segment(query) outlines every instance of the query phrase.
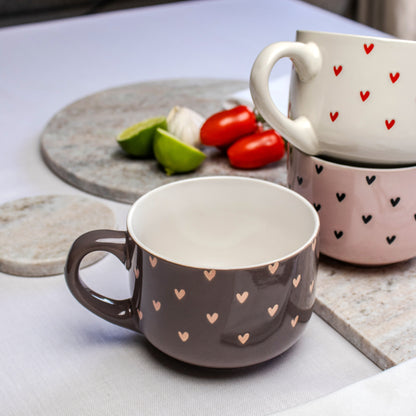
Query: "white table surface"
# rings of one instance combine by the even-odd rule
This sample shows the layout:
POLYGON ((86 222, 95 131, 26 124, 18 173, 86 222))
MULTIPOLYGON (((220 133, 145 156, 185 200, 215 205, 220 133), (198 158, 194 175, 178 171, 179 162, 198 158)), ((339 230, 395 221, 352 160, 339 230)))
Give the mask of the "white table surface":
MULTIPOLYGON (((302 404, 379 373, 379 369, 350 344, 315 315, 301 340, 289 351, 271 362, 243 371, 209 371, 181 364, 154 350, 140 335, 107 323, 85 309, 72 298, 61 275, 43 278, 23 278, 0 273, 0 369, 0 415, 188 415, 266 415, 302 404)), ((44 164, 39 152, 39 134, 47 122, 60 108, 81 97, 110 87, 150 80, 183 77, 215 77, 248 80, 252 62, 263 47, 276 40, 294 40, 296 28, 362 34, 377 34, 372 29, 297 1, 285 0, 206 0, 184 2, 0 29, 0 119, 2 148, 0 154, 0 203, 24 197, 43 194, 83 194, 56 177, 44 164)), ((84 278, 93 288, 110 296, 123 298, 128 296, 127 276, 116 259, 109 256, 100 262, 84 270, 84 278)), ((97 198, 115 210, 119 228, 123 229, 128 206, 97 198)), ((285 61, 274 71, 273 76, 286 73, 290 64, 285 61)))

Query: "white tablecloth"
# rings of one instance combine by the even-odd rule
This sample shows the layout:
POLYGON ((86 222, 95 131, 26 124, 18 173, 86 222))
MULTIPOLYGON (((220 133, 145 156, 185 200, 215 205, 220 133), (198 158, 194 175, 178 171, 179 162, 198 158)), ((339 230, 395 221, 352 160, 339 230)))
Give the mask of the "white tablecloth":
MULTIPOLYGON (((2 333, 0 344, 0 414, 5 416, 28 415, 187 415, 266 415, 311 401, 380 372, 372 363, 315 315, 301 340, 289 351, 271 362, 243 371, 210 371, 188 366, 172 360, 152 348, 140 335, 107 323, 86 310, 73 299, 65 285, 63 275, 41 278, 25 278, 0 274, 0 322, 2 333)), ((248 80, 252 62, 263 47, 277 40, 293 40, 297 28, 367 34, 374 34, 374 30, 297 1, 283 0, 211 0, 182 2, 97 15, 0 29, 0 119, 2 148, 0 154, 0 203, 27 196, 52 193, 78 194, 82 192, 59 180, 44 164, 39 152, 39 134, 47 122, 60 108, 81 97, 110 87, 149 80, 184 77, 216 77, 248 80)), ((86 269, 83 276, 93 288, 112 297, 128 297, 127 278, 116 258, 107 256, 104 260, 86 269)), ((115 211, 119 228, 123 228, 128 207, 123 204, 101 200, 115 211)), ((289 72, 290 62, 281 62, 272 75, 276 77, 289 72)))

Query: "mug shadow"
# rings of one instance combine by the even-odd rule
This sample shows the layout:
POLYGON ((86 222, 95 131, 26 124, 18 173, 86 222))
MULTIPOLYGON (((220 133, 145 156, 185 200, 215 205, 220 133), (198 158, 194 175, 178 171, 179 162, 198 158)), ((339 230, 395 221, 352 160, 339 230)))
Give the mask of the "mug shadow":
POLYGON ((369 265, 360 265, 343 262, 326 256, 321 253, 319 261, 319 267, 323 266, 325 269, 329 270, 329 276, 339 272, 344 272, 353 278, 361 278, 370 274, 373 276, 383 276, 391 274, 399 275, 404 273, 415 266, 416 262, 416 256, 412 259, 407 260, 391 264, 375 266, 369 265))

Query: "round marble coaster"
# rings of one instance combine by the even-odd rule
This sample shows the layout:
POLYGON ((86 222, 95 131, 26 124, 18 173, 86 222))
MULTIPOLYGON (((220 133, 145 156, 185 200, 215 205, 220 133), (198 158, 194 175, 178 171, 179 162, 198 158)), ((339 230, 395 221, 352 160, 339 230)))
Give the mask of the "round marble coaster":
MULTIPOLYGON (((85 197, 64 195, 48 195, 20 199, 0 206, 0 266, 1 272, 22 276, 42 276, 62 274, 68 252, 74 240, 80 235, 90 230, 105 228, 115 228, 115 218, 111 209, 101 203, 85 197)), ((82 267, 92 264, 102 258, 106 254, 99 252, 87 255, 82 262, 82 267)))
POLYGON ((166 176, 155 160, 143 160, 131 158, 124 154, 116 142, 116 135, 125 128, 144 119, 161 115, 167 115, 171 108, 177 105, 188 107, 207 117, 222 109, 224 100, 237 91, 248 88, 248 82, 219 79, 175 79, 149 82, 124 86, 102 91, 77 101, 58 112, 50 121, 41 135, 41 147, 44 160, 54 173, 69 183, 85 191, 108 199, 131 203, 144 193, 158 186, 180 179, 203 176, 224 175, 248 176, 271 181, 282 184, 286 184, 286 164, 285 160, 258 170, 239 170, 231 167, 225 155, 216 148, 204 148, 207 158, 199 169, 192 173, 179 175, 166 176))

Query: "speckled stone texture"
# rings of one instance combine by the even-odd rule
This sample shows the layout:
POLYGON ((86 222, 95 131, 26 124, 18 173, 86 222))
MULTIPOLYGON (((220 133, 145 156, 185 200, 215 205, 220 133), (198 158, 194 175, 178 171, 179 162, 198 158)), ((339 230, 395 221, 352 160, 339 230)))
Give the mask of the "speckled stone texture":
POLYGON ((189 107, 206 117, 222 109, 224 100, 237 91, 248 88, 248 82, 232 80, 214 79, 176 79, 142 83, 120 87, 100 92, 77 101, 58 112, 50 121, 41 135, 41 149, 46 164, 60 177, 74 186, 92 194, 120 202, 133 203, 139 196, 156 187, 180 179, 203 176, 228 175, 247 176, 271 181, 282 184, 286 182, 286 159, 259 170, 237 170, 230 166, 225 155, 216 148, 204 148, 203 150, 208 156, 200 168, 192 173, 170 176, 166 176, 155 160, 141 160, 128 157, 120 148, 116 142, 116 135, 126 127, 148 118, 168 114, 171 108, 176 105, 189 107))
MULTIPOLYGON (((105 228, 115 228, 115 218, 111 209, 101 203, 85 197, 64 195, 47 195, 20 199, 0 206, 0 272, 22 276, 42 276, 62 274, 68 252, 74 240, 80 235, 90 230, 105 228)), ((82 267, 92 264, 103 257, 103 253, 98 252, 87 255, 82 263, 82 267)))
POLYGON ((383 370, 416 356, 416 258, 409 261, 388 266, 369 268, 352 266, 323 256, 320 262, 317 283, 317 300, 315 306, 315 312, 325 320, 383 370))

